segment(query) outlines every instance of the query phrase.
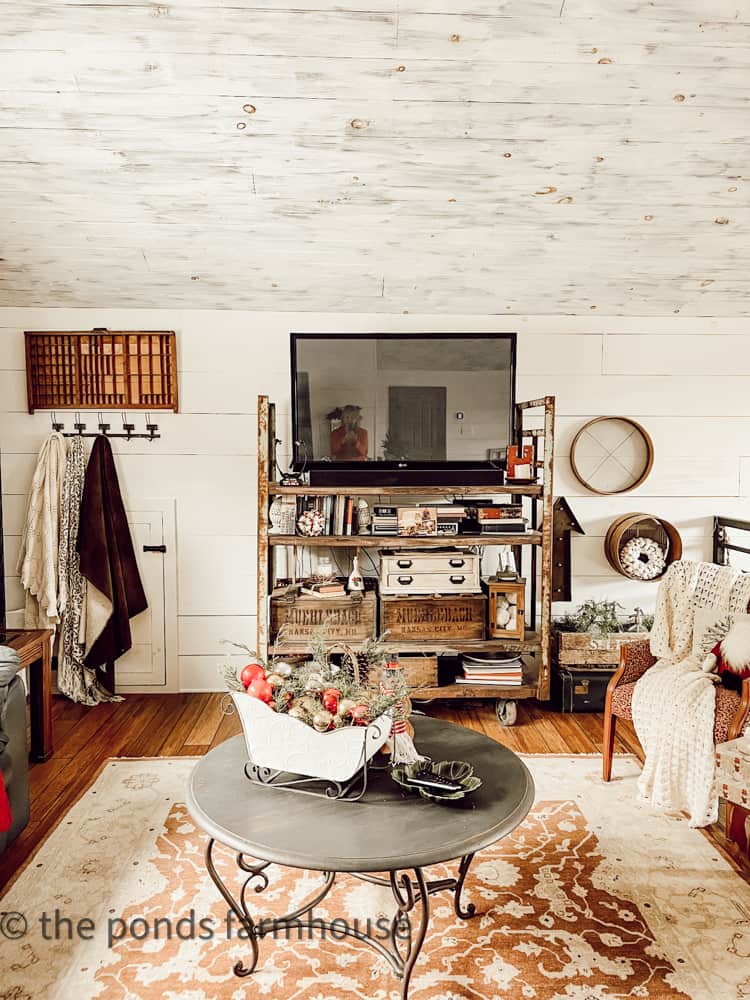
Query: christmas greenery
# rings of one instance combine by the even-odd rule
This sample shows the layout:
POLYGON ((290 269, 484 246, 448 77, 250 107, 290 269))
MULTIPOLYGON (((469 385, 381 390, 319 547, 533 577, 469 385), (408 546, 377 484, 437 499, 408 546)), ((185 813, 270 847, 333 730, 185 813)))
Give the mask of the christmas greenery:
MULTIPOLYGON (((281 713, 287 713, 313 726, 320 731, 355 724, 366 724, 408 699, 408 689, 403 672, 397 669, 389 673, 385 684, 380 683, 385 665, 391 658, 384 636, 370 639, 355 651, 344 645, 340 664, 334 662, 327 625, 315 631, 310 643, 311 659, 303 663, 290 663, 283 653, 284 635, 277 636, 275 647, 282 650, 265 663, 250 647, 240 643, 226 642, 231 646, 242 650, 264 667, 266 680, 272 685, 273 693, 269 706, 281 713)), ((220 669, 227 688, 233 691, 245 690, 234 664, 224 664, 220 669)))

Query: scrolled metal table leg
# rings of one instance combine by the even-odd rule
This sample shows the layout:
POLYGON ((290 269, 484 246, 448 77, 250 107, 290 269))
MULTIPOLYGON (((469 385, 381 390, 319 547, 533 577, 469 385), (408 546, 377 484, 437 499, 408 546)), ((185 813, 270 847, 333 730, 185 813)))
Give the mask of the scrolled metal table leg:
POLYGON ((398 908, 391 927, 392 944, 398 955, 397 930, 405 924, 409 927, 408 952, 404 959, 401 994, 402 1000, 407 1000, 410 981, 412 972, 424 942, 429 922, 429 893, 423 873, 420 868, 414 868, 416 887, 408 873, 404 872, 399 880, 396 872, 392 872, 389 879, 392 891, 397 903, 398 908), (419 923, 415 933, 409 915, 414 909, 417 903, 421 903, 421 913, 419 923))
POLYGON ((460 918, 465 920, 473 917, 476 912, 476 908, 474 904, 469 902, 464 910, 461 904, 461 895, 466 877, 475 854, 470 854, 461 858, 459 866, 459 872, 454 891, 454 907, 456 915, 460 918))
MULTIPOLYGON (((219 875, 213 860, 213 850, 215 841, 212 837, 207 843, 205 855, 206 865, 209 875, 230 909, 236 916, 245 932, 251 949, 251 960, 249 965, 245 966, 241 960, 235 963, 233 969, 235 976, 244 977, 251 975, 256 969, 259 957, 258 938, 255 925, 245 905, 245 894, 248 883, 260 875, 267 885, 267 879, 261 871, 248 865, 240 865, 244 871, 251 871, 249 877, 244 883, 241 894, 241 902, 236 900, 219 875)), ((242 855, 238 855, 238 861, 242 860, 242 855)))

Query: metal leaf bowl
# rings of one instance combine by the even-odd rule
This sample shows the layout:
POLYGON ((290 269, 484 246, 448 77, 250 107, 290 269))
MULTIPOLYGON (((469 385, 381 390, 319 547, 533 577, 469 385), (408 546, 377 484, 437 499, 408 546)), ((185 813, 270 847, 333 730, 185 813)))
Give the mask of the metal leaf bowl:
POLYGON ((424 763, 408 764, 396 764, 391 771, 391 777, 404 789, 411 792, 418 792, 421 797, 436 802, 456 801, 464 798, 481 786, 482 780, 473 773, 473 766, 466 761, 442 761, 430 763, 430 771, 460 783, 463 787, 459 791, 447 793, 439 793, 407 783, 406 778, 412 775, 424 767, 424 763))

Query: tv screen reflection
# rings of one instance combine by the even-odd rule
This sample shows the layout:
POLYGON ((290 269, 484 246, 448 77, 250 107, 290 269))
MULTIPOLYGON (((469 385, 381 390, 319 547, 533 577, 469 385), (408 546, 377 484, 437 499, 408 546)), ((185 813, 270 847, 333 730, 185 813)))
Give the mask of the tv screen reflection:
POLYGON ((296 441, 300 442, 296 454, 297 460, 341 462, 484 462, 502 458, 510 439, 513 396, 514 335, 400 336, 387 335, 317 336, 294 335, 296 441))

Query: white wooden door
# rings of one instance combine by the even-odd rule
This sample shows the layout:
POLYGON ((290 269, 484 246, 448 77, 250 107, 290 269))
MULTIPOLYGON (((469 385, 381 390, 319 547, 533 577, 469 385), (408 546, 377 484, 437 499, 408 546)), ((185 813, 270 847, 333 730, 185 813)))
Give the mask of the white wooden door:
POLYGON ((131 688, 142 690, 166 687, 167 681, 166 617, 165 612, 165 554, 158 551, 144 551, 144 547, 165 546, 164 514, 160 511, 148 510, 127 510, 127 516, 141 578, 149 605, 146 610, 131 620, 133 647, 116 662, 115 673, 116 689, 131 688))

